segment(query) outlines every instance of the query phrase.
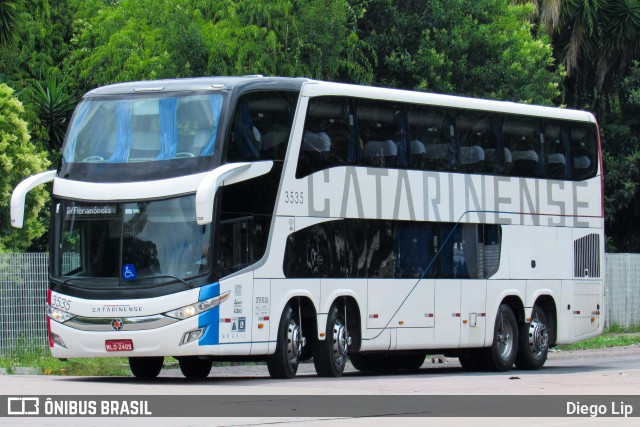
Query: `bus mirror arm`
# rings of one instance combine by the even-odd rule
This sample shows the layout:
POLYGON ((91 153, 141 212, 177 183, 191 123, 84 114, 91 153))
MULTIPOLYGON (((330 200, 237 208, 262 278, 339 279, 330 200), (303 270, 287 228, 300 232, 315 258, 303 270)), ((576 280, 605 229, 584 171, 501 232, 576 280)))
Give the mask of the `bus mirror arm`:
POLYGON ((58 171, 53 170, 40 173, 29 177, 25 179, 17 185, 12 194, 10 205, 11 226, 22 229, 24 221, 25 199, 28 192, 37 186, 43 184, 53 181, 58 171))
POLYGON ((196 194, 196 209, 197 225, 203 225, 210 224, 213 219, 213 206, 216 192, 218 188, 226 183, 234 183, 257 177, 267 173, 273 168, 273 161, 263 161, 265 162, 245 163, 232 163, 223 165, 219 167, 207 174, 198 187, 196 194))

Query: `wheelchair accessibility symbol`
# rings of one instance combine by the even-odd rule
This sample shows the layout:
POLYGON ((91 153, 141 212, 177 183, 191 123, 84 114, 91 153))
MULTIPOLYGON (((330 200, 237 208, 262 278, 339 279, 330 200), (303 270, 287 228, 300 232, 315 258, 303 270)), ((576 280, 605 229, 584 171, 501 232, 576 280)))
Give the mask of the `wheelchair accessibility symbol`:
POLYGON ((123 266, 122 273, 122 279, 125 280, 132 280, 136 278, 137 276, 136 270, 134 265, 132 264, 126 264, 123 266))

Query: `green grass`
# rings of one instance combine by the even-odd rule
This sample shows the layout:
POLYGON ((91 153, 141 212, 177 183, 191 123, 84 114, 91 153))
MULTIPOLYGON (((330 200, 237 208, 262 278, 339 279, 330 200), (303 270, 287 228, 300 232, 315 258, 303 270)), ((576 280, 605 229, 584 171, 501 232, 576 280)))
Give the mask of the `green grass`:
POLYGON ((577 343, 566 345, 561 345, 556 348, 559 350, 566 350, 603 349, 605 348, 627 346, 640 344, 640 326, 624 327, 617 325, 612 325, 601 335, 577 343))
POLYGON ((67 361, 61 361, 50 356, 48 349, 42 351, 28 351, 22 352, 8 356, 0 356, 0 367, 6 369, 9 374, 15 373, 15 368, 20 367, 35 367, 40 369, 43 374, 52 375, 91 376, 129 376, 130 372, 127 358, 101 358, 79 359, 70 359, 67 361))

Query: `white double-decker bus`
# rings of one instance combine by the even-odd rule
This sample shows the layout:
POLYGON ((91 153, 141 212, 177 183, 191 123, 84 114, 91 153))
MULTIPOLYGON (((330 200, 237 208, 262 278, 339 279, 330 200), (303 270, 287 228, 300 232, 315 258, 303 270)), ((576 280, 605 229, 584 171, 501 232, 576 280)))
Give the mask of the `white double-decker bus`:
POLYGON ((312 358, 319 376, 341 376, 348 358, 362 372, 419 369, 428 353, 458 356, 465 369, 501 370, 542 368, 550 347, 598 335, 603 329, 604 246, 601 155, 596 120, 588 112, 290 78, 251 76, 133 82, 103 87, 88 92, 76 109, 66 137, 59 169, 28 178, 15 189, 11 203, 13 226, 22 226, 25 194, 34 186, 53 181, 51 212, 51 261, 47 308, 50 351, 55 358, 127 356, 134 376, 156 378, 167 356, 176 357, 186 377, 207 377, 215 360, 265 360, 272 377, 292 378, 300 362, 312 358))

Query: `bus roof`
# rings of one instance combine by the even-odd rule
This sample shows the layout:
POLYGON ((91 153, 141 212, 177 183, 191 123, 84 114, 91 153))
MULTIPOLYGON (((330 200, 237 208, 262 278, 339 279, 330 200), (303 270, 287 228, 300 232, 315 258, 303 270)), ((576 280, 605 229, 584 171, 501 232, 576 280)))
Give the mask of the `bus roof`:
POLYGON ((476 98, 394 89, 326 82, 320 81, 309 81, 303 87, 302 95, 311 97, 320 96, 343 96, 354 97, 439 106, 505 113, 518 114, 568 120, 596 122, 595 117, 590 113, 585 111, 518 103, 506 101, 498 101, 476 98))
POLYGON ((536 116, 577 121, 596 122, 595 118, 591 113, 584 111, 492 100, 395 89, 312 80, 304 78, 266 77, 259 75, 236 77, 207 77, 140 81, 115 84, 96 88, 85 94, 86 97, 140 93, 184 92, 209 90, 263 88, 301 90, 303 96, 345 96, 448 107, 536 116))
POLYGON ((272 87, 280 89, 284 87, 299 90, 303 83, 309 80, 304 78, 266 77, 259 75, 249 75, 251 76, 233 77, 210 77, 188 78, 140 81, 120 83, 96 88, 86 93, 85 97, 109 95, 120 95, 137 93, 170 92, 181 92, 211 90, 220 90, 225 89, 229 90, 254 85, 272 87))

